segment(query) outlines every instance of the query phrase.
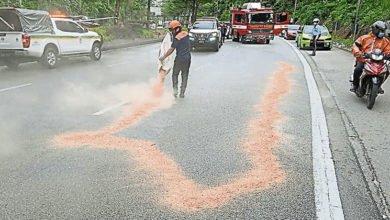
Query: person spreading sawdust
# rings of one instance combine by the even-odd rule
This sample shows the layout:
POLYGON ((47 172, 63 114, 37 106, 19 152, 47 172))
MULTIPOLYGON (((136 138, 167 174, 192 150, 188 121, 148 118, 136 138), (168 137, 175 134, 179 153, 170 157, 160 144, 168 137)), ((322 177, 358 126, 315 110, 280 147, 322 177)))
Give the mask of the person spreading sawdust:
MULTIPOLYGON (((158 63, 159 76, 161 81, 164 82, 166 76, 170 71, 173 68, 175 56, 173 53, 172 55, 171 55, 167 57, 162 61, 159 60, 158 63)), ((173 39, 173 36, 171 32, 167 32, 166 36, 164 38, 160 48, 159 57, 160 57, 166 54, 167 52, 171 47, 173 39)))
POLYGON ((176 50, 176 57, 174 63, 172 76, 174 97, 177 98, 178 92, 178 77, 181 72, 182 83, 181 83, 180 98, 184 98, 189 74, 189 71, 191 64, 190 40, 188 32, 184 31, 180 22, 176 20, 170 22, 169 29, 172 33, 174 38, 171 47, 166 54, 163 55, 158 59, 162 62, 168 57, 176 50))
MULTIPOLYGON (((174 63, 175 55, 171 55, 162 61, 158 59, 158 69, 159 73, 157 82, 153 85, 153 92, 155 97, 161 97, 163 93, 164 89, 164 83, 166 75, 170 72, 173 67, 174 63)), ((164 38, 160 47, 159 57, 160 57, 166 54, 167 52, 171 47, 173 39, 173 36, 171 32, 167 32, 166 36, 164 38)))

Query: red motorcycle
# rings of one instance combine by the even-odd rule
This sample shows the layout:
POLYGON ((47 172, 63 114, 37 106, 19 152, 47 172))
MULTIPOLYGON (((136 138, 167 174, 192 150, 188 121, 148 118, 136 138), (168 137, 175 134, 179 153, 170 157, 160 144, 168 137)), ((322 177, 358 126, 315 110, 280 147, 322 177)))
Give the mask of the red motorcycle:
POLYGON ((364 56, 367 60, 364 67, 363 72, 360 78, 359 88, 356 91, 356 95, 359 97, 367 96, 367 108, 372 109, 374 105, 380 88, 383 83, 387 78, 389 74, 389 70, 386 61, 390 57, 385 56, 382 50, 377 49, 368 54, 365 52, 364 56))

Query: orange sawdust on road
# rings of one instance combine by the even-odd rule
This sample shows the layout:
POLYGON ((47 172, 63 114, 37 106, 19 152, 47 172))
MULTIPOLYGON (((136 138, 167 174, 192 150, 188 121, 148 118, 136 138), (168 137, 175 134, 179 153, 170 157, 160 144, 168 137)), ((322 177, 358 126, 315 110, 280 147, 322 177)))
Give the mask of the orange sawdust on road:
POLYGON ((286 176, 279 163, 271 151, 280 140, 281 135, 278 131, 278 124, 283 115, 275 108, 282 102, 282 98, 290 92, 290 82, 287 74, 294 72, 294 67, 286 63, 277 63, 282 68, 275 72, 272 77, 260 104, 255 107, 260 116, 249 123, 249 135, 243 147, 252 162, 252 169, 242 174, 239 179, 234 179, 226 184, 210 188, 204 187, 189 179, 175 161, 157 149, 155 144, 149 141, 139 140, 121 137, 115 137, 114 134, 133 125, 147 115, 161 108, 164 83, 158 80, 152 85, 153 95, 146 100, 131 107, 127 114, 111 125, 99 131, 67 134, 55 137, 55 143, 72 147, 84 146, 108 149, 127 150, 140 165, 153 173, 155 178, 163 187, 161 197, 161 202, 175 210, 190 212, 208 208, 214 208, 225 204, 240 194, 267 189, 285 180, 286 176))

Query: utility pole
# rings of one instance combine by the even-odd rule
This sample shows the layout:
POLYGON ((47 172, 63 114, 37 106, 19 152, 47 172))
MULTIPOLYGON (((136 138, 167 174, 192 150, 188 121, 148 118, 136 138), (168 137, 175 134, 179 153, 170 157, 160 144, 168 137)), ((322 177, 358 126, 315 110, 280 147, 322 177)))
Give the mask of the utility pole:
POLYGON ((216 17, 218 17, 219 4, 219 0, 217 0, 216 3, 216 17))
POLYGON ((150 15, 151 1, 152 0, 148 0, 147 5, 147 29, 149 29, 149 25, 150 15))
POLYGON ((293 16, 293 22, 291 23, 295 23, 295 17, 297 5, 297 1, 299 0, 295 0, 295 4, 293 16))
POLYGON ((116 0, 115 10, 115 14, 114 17, 115 17, 114 21, 115 25, 118 25, 119 20, 120 6, 120 0, 116 0))
POLYGON ((353 35, 353 39, 354 41, 357 33, 358 21, 359 11, 361 7, 361 0, 358 0, 356 12, 356 15, 354 25, 353 35))

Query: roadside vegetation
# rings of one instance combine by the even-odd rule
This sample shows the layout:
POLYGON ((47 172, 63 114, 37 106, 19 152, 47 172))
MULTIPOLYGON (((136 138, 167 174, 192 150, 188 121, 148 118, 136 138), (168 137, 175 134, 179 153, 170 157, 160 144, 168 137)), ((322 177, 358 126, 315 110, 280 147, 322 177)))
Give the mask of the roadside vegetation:
POLYGON ((105 41, 110 41, 116 39, 154 38, 159 34, 155 31, 153 31, 146 28, 148 25, 148 1, 151 2, 151 0, 49 0, 0 0, 0 7, 14 6, 14 7, 31 9, 36 10, 45 10, 55 14, 61 13, 65 13, 69 15, 83 15, 92 18, 112 17, 110 19, 97 22, 101 24, 101 26, 88 29, 103 35, 105 41), (119 19, 114 19, 113 17, 118 17, 119 19))
MULTIPOLYGON (((65 12, 71 15, 85 15, 91 18, 102 17, 119 17, 118 21, 113 19, 105 22, 103 26, 93 30, 105 35, 105 39, 114 39, 118 37, 140 38, 147 38, 154 37, 153 33, 147 29, 149 23, 156 19, 149 12, 148 8, 154 5, 154 0, 44 0, 4 0, 0 2, 0 6, 12 6, 33 9, 39 9, 54 12, 65 12), (116 27, 115 24, 121 28, 116 27)), ((294 16, 295 0, 263 0, 263 4, 269 6, 273 7, 275 11, 288 11, 295 20, 294 22, 298 24, 311 24, 314 17, 318 17, 329 29, 334 31, 336 41, 342 42, 348 44, 353 41, 354 30, 359 0, 297 0, 297 6, 294 16)), ((185 24, 193 22, 197 17, 206 16, 218 16, 219 20, 227 21, 230 17, 230 9, 232 6, 236 7, 247 2, 253 2, 253 0, 165 0, 162 8, 163 14, 168 21, 174 18, 179 19, 185 24)), ((361 0, 357 21, 356 37, 369 32, 371 24, 377 20, 390 20, 390 1, 386 0, 361 0)))

